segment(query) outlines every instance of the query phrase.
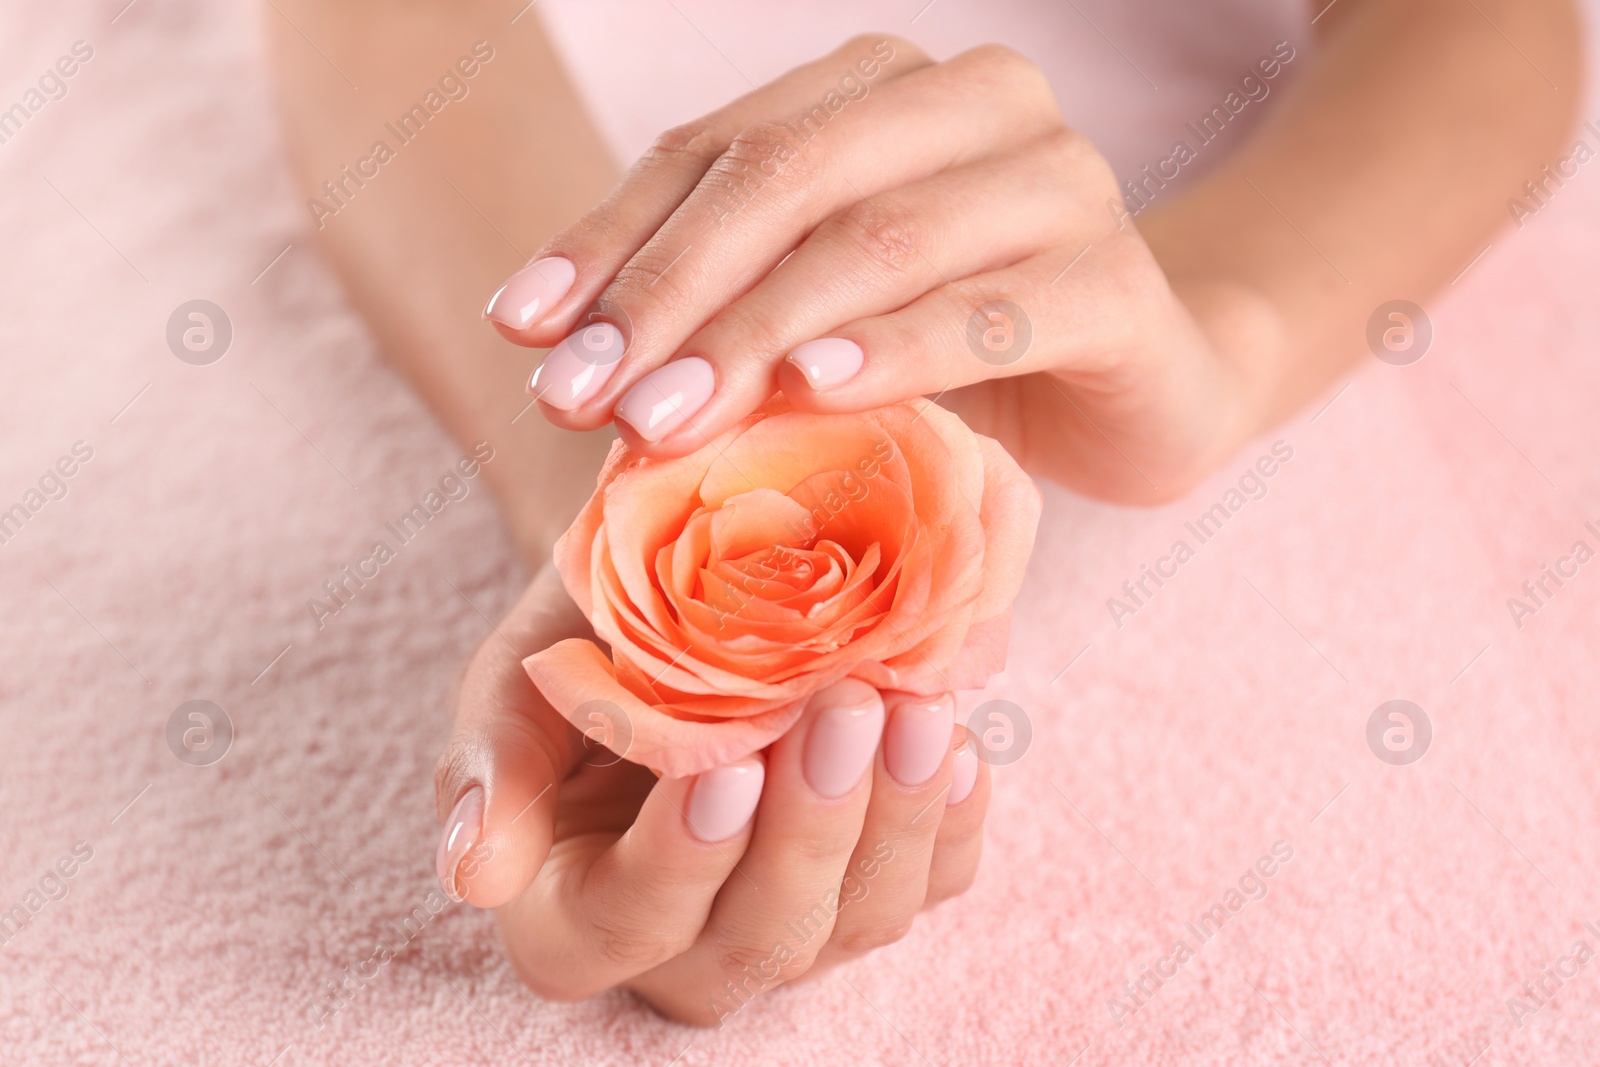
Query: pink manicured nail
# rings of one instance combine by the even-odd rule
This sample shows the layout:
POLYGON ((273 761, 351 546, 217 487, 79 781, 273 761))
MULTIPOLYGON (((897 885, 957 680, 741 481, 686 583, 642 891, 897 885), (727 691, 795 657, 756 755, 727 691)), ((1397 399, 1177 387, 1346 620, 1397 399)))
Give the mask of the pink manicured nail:
POLYGON ((884 736, 885 761, 888 771, 901 784, 910 787, 920 786, 931 778, 941 765, 949 747, 954 716, 954 701, 948 694, 934 699, 908 699, 897 704, 890 715, 884 736))
POLYGON ((956 751, 952 764, 952 773, 950 790, 947 799, 947 806, 955 805, 966 799, 974 787, 978 773, 978 759, 974 745, 970 739, 966 739, 956 751))
POLYGON ((535 261, 514 274, 490 299, 483 312, 484 317, 516 330, 524 329, 545 315, 570 289, 577 275, 573 263, 564 257, 552 256, 535 261))
POLYGON ((436 863, 438 875, 446 894, 452 901, 461 902, 466 895, 458 885, 457 875, 462 860, 478 843, 482 835, 482 827, 485 805, 485 792, 481 786, 473 786, 459 799, 446 822, 437 853, 436 863))
POLYGON ((715 390, 715 373, 710 363, 700 357, 690 356, 667 363, 648 374, 633 386, 616 405, 615 415, 628 423, 641 437, 651 442, 659 441, 685 423, 709 400, 715 390))
POLYGON ((625 348, 625 342, 619 329, 611 323, 595 322, 578 330, 552 348, 529 382, 528 392, 553 407, 563 410, 571 410, 579 406, 601 389, 619 364, 625 348))
POLYGON ((811 707, 815 717, 805 748, 803 762, 805 777, 815 792, 826 798, 839 797, 851 791, 861 780, 873 761, 883 731, 884 711, 881 699, 875 689, 859 681, 847 679, 819 692, 812 698, 811 707))
POLYGON ((842 338, 824 338, 801 344, 790 352, 785 359, 800 369, 813 389, 821 390, 838 385, 854 377, 864 364, 864 353, 856 343, 842 338))
POLYGON ((748 760, 702 773, 694 783, 685 811, 686 820, 692 833, 703 842, 718 842, 731 837, 746 825, 754 813, 762 792, 764 781, 764 764, 759 760, 748 760))

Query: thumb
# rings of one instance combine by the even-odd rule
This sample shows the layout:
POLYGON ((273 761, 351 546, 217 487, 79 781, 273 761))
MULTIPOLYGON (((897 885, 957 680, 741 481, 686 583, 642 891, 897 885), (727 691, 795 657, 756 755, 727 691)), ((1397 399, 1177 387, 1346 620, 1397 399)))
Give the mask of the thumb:
POLYGON ((582 621, 570 604, 552 571, 546 570, 530 586, 528 592, 474 656, 463 678, 452 734, 435 770, 436 805, 444 823, 436 857, 439 878, 449 898, 483 908, 496 908, 523 893, 546 860, 552 844, 560 785, 579 756, 575 730, 544 699, 521 664, 523 657, 559 639, 582 632, 582 621))

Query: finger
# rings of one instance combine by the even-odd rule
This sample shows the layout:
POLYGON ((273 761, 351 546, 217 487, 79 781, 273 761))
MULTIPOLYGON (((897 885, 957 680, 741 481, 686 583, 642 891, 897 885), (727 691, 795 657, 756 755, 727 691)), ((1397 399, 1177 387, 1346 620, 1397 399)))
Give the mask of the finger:
POLYGON ((502 929, 521 975, 537 992, 560 999, 583 998, 623 982, 689 949, 703 929, 719 889, 744 853, 763 786, 765 767, 757 756, 689 779, 661 779, 655 784, 626 833, 588 833, 562 841, 528 891, 500 911, 502 929))
POLYGON ((979 759, 977 745, 965 727, 958 725, 953 735, 952 784, 938 830, 929 871, 925 906, 930 906, 967 891, 976 876, 982 852, 982 829, 990 798, 990 777, 988 764, 979 759))
POLYGON ((950 791, 953 748, 951 742, 955 704, 950 693, 930 698, 898 693, 884 695, 888 713, 883 744, 875 765, 873 788, 863 830, 840 887, 841 906, 831 936, 807 978, 838 963, 900 940, 910 929, 917 912, 923 907, 936 837, 950 791))
POLYGON ((942 286, 890 314, 856 320, 794 351, 780 364, 778 378, 784 393, 798 408, 817 411, 862 411, 995 378, 1019 376, 1045 370, 1088 372, 1102 369, 1138 350, 1136 331, 1150 331, 1150 323, 1137 321, 1129 310, 1137 304, 1148 315, 1168 304, 1129 291, 1137 284, 1166 285, 1147 248, 1135 239, 1113 236, 1082 249, 1058 248, 996 271, 979 274, 942 286), (801 365, 815 359, 812 349, 851 346, 859 354, 860 368, 842 380, 816 382, 801 365))
MULTIPOLYGON (((709 170, 705 179, 598 297, 599 310, 627 326, 626 352, 602 385, 591 384, 565 411, 544 411, 557 424, 576 429, 595 428, 614 412, 626 438, 655 444, 678 432, 699 438, 685 426, 709 397, 714 380, 706 363, 692 356, 662 367, 712 315, 771 271, 813 227, 851 203, 1033 139, 1061 120, 1041 74, 1020 58, 997 65, 989 56, 1016 54, 987 48, 911 73, 883 85, 866 98, 813 125, 810 120, 765 123, 743 131, 709 170), (725 188, 732 175, 761 175, 753 194, 730 200, 725 188), (996 122, 991 90, 1028 101, 1009 109, 1006 122, 996 122), (1025 94, 995 83, 1018 79, 1035 88, 1025 94)), ((566 395, 553 375, 540 375, 553 395, 566 395)))
POLYGON ((486 908, 498 906, 525 890, 544 861, 551 845, 559 786, 578 757, 573 728, 543 699, 522 665, 522 658, 541 646, 584 631, 584 622, 562 590, 553 568, 538 575, 518 604, 474 656, 463 679, 452 734, 437 765, 435 775, 436 803, 444 827, 436 857, 439 879, 449 897, 486 908))
POLYGON ((828 940, 838 907, 840 882, 858 841, 871 793, 871 766, 881 738, 884 718, 882 700, 873 687, 850 678, 815 694, 801 723, 768 749, 766 791, 757 814, 755 833, 736 874, 727 882, 698 941, 687 952, 637 979, 632 987, 663 1012, 686 1021, 709 1024, 729 1014, 759 992, 803 973, 828 940))
MULTIPOLYGON (((717 390, 693 418, 694 428, 642 447, 655 457, 692 451, 757 408, 778 389, 778 365, 791 351, 812 390, 843 383, 861 367, 860 349, 838 344, 803 345, 861 317, 889 314, 954 279, 1003 268, 1094 227, 1104 209, 1063 195, 1084 168, 1105 166, 1081 136, 1061 130, 1005 155, 982 159, 860 201, 820 224, 783 263, 689 338, 681 350, 709 363, 717 390)), ((670 363, 656 374, 673 371, 670 363)))
MULTIPOLYGON (((885 82, 931 62, 915 46, 896 38, 875 35, 855 37, 830 54, 794 70, 694 122, 664 132, 600 205, 547 243, 528 266, 509 279, 491 299, 484 313, 506 339, 535 348, 554 344, 574 328, 581 313, 687 197, 742 130, 777 117, 788 117, 839 91, 851 92, 850 86, 885 82)), ((728 187, 735 192, 742 188, 742 180, 728 187)))

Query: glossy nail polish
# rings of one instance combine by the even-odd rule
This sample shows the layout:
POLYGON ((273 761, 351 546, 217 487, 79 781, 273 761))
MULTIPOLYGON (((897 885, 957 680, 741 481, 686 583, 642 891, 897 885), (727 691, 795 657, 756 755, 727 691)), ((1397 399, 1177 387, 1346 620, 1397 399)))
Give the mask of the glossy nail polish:
POLYGON ((950 790, 947 799, 947 806, 958 804, 967 798, 973 790, 978 774, 978 759, 973 742, 969 739, 964 739, 953 758, 950 790))
POLYGON ((711 397, 715 388, 715 373, 710 363, 702 358, 692 356, 672 361, 651 372, 630 388, 615 408, 615 415, 625 421, 644 439, 651 442, 659 441, 685 424, 711 397))
POLYGON ((610 322, 595 322, 578 330, 552 348, 529 382, 528 393, 560 410, 571 410, 583 404, 600 390, 613 374, 624 353, 625 343, 620 330, 610 322))
POLYGON ((753 759, 711 770, 700 775, 694 783, 685 810, 686 821, 692 833, 702 841, 715 843, 732 837, 746 825, 754 814, 762 792, 765 768, 761 761, 753 759))
POLYGON ((544 316, 570 289, 577 275, 573 263, 564 257, 552 256, 535 261, 514 274, 490 299, 483 312, 484 317, 516 330, 525 329, 544 316))
POLYGON ((459 902, 465 898, 464 889, 459 886, 457 875, 462 861, 482 838, 486 794, 481 786, 472 786, 457 802, 445 824, 436 857, 437 874, 446 894, 452 901, 459 902))
POLYGON ((842 338, 824 338, 802 344, 790 352, 786 359, 801 371, 812 389, 820 390, 839 385, 853 378, 860 370, 864 362, 863 350, 856 343, 842 338))
POLYGON ((949 748, 954 716, 954 700, 947 694, 933 699, 921 698, 906 699, 897 703, 890 712, 884 736, 885 764, 891 776, 903 786, 915 787, 926 783, 939 769, 949 748))
POLYGON ((861 780, 871 765, 883 732, 884 709, 876 690, 859 681, 847 680, 821 691, 813 697, 809 710, 815 715, 804 751, 803 767, 806 780, 815 792, 825 798, 835 798, 850 792, 861 780))

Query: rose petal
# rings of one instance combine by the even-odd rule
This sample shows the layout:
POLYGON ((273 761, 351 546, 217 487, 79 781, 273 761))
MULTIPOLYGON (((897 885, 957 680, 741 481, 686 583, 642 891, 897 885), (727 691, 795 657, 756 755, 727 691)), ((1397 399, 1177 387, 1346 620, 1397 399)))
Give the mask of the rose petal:
POLYGON ((569 528, 554 544, 553 559, 569 594, 586 617, 593 605, 591 581, 592 556, 603 519, 604 489, 614 478, 617 472, 633 458, 621 440, 614 442, 597 477, 597 490, 586 502, 569 528))
POLYGON ((614 480, 604 488, 604 528, 608 559, 632 605, 653 626, 664 629, 670 625, 665 602, 651 574, 658 549, 677 538, 697 507, 697 488, 716 453, 709 448, 673 461, 644 460, 620 470, 614 480))
POLYGON ((986 539, 982 578, 974 611, 975 620, 987 620, 1008 609, 1021 589, 1035 538, 1042 502, 1038 489, 999 443, 983 435, 972 434, 978 444, 984 468, 981 520, 986 539))
POLYGON ((820 471, 855 471, 883 462, 882 456, 893 456, 895 446, 882 429, 866 419, 786 411, 760 420, 729 442, 710 465, 700 488, 700 499, 710 506, 758 486, 787 494, 796 485, 820 471))
POLYGON ((691 457, 661 461, 636 459, 619 445, 608 459, 598 491, 557 547, 557 566, 613 658, 589 642, 566 642, 525 661, 553 703, 604 694, 626 710, 640 737, 629 757, 656 767, 703 768, 748 753, 788 728, 812 691, 850 674, 876 685, 926 693, 979 686, 1003 667, 1011 601, 1020 587, 1039 510, 1038 493, 1003 450, 936 405, 921 400, 856 415, 800 414, 779 398, 691 457))
POLYGON ((565 639, 524 660, 525 669, 547 701, 570 721, 575 721, 578 709, 589 701, 600 699, 615 703, 631 726, 631 741, 621 755, 666 777, 683 778, 735 762, 765 747, 788 730, 804 711, 801 703, 743 718, 712 722, 690 722, 671 718, 642 701, 618 683, 614 669, 597 646, 583 639, 565 639))

